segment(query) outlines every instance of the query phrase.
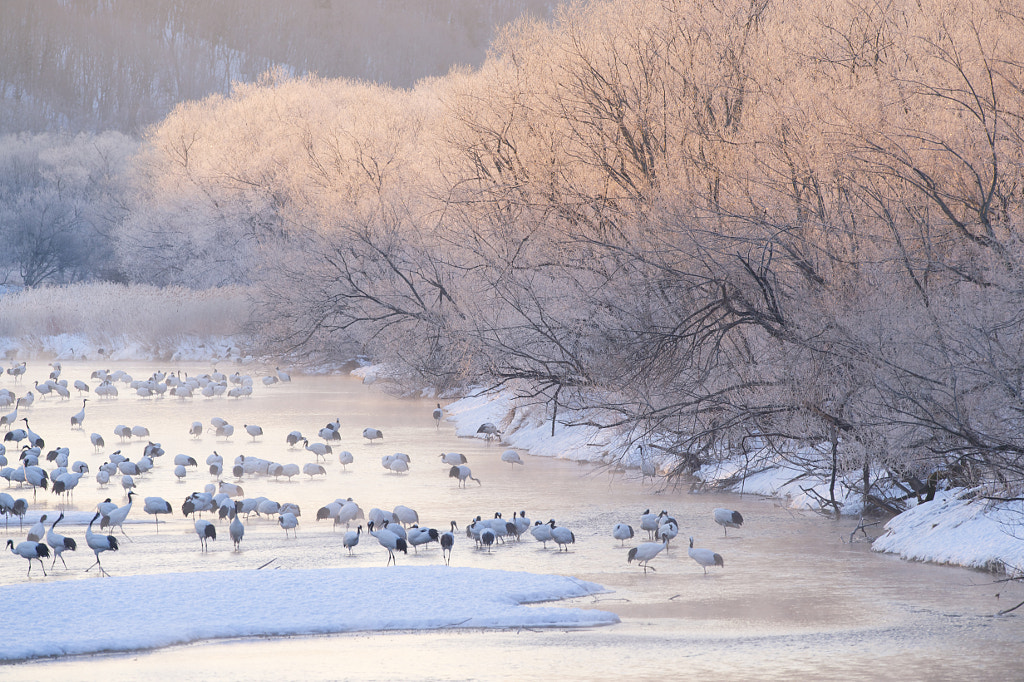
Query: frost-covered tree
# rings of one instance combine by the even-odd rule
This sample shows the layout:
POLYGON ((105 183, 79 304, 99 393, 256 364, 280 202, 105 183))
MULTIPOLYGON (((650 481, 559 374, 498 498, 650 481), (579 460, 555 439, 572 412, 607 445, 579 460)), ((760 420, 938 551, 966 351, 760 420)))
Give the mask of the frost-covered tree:
POLYGON ((825 504, 836 509, 845 485, 883 506, 889 480, 913 490, 930 476, 965 484, 1022 486, 1020 296, 1024 288, 1020 259, 1024 54, 1021 14, 999 0, 859 2, 823 6, 820 2, 611 0, 566 6, 552 22, 522 20, 505 31, 480 69, 457 70, 409 90, 276 73, 230 94, 182 106, 151 132, 137 167, 138 182, 121 232, 123 267, 142 281, 200 286, 223 282, 251 282, 265 347, 319 358, 368 353, 419 383, 504 386, 544 405, 551 422, 568 418, 647 437, 678 458, 678 475, 736 451, 771 462, 781 457, 834 484, 825 504))
POLYGON ((43 283, 62 283, 117 277, 116 263, 112 257, 111 230, 122 215, 121 198, 124 191, 127 160, 137 150, 137 141, 118 133, 108 133, 101 135, 82 134, 75 136, 43 135, 10 136, 0 140, 0 232, 6 246, 3 256, 7 282, 33 286, 43 283))

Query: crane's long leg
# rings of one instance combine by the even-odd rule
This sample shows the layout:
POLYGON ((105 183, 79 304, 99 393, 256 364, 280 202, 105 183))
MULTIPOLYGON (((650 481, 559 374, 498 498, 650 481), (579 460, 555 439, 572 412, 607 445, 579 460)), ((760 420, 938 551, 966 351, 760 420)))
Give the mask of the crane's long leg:
POLYGON ((109 577, 109 575, 103 568, 100 562, 99 555, 97 554, 97 558, 95 563, 85 570, 86 572, 90 571, 93 567, 98 567, 101 574, 109 577))

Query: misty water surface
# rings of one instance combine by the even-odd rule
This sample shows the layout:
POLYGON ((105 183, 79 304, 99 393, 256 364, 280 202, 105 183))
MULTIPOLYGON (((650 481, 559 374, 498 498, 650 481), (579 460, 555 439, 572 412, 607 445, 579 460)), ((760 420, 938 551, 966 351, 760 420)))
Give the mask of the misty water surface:
MULTIPOLYGON (((362 542, 350 558, 341 546, 341 531, 315 519, 316 508, 338 497, 352 497, 366 510, 404 504, 418 510, 422 524, 443 528, 453 519, 462 527, 475 516, 524 510, 531 519, 551 519, 574 530, 577 541, 567 553, 544 548, 530 537, 482 553, 460 534, 452 565, 565 574, 606 585, 611 592, 573 605, 613 611, 623 619, 620 625, 588 631, 530 631, 410 632, 202 643, 139 654, 35 662, 5 667, 3 678, 40 680, 153 678, 267 680, 342 679, 670 679, 698 673, 728 679, 783 679, 825 677, 839 679, 951 678, 1010 679, 1019 674, 1020 628, 1018 616, 994 618, 992 614, 1023 599, 1021 586, 1000 584, 980 572, 911 563, 871 552, 866 542, 848 543, 854 521, 834 522, 751 496, 695 494, 642 482, 633 473, 523 455, 527 465, 513 469, 499 460, 504 445, 456 437, 449 423, 437 428, 431 416, 435 400, 398 400, 349 376, 296 376, 292 383, 266 387, 258 380, 266 372, 243 366, 257 380, 251 399, 140 399, 125 387, 117 400, 90 399, 83 432, 70 430, 69 419, 81 406, 80 398, 39 400, 25 413, 49 446, 66 445, 93 470, 77 488, 70 509, 84 512, 106 497, 125 503, 120 485, 99 488, 92 475, 115 448, 136 459, 146 441, 119 442, 112 432, 116 424, 146 425, 168 453, 138 484, 139 496, 160 495, 171 501, 176 513, 158 528, 138 505, 119 553, 104 555, 103 565, 114 575, 216 570, 380 566, 386 580, 386 552, 371 540, 362 542), (303 509, 296 539, 287 539, 274 520, 251 518, 240 553, 233 552, 225 534, 203 555, 191 523, 178 510, 185 496, 216 480, 206 471, 205 458, 216 449, 229 464, 238 453, 300 464, 314 460, 312 453, 285 446, 285 435, 296 428, 309 436, 333 419, 341 420, 341 441, 333 447, 352 451, 356 461, 345 472, 333 457, 325 465, 326 477, 241 480, 246 495, 296 502, 303 509), (650 564, 658 570, 647 575, 626 561, 627 550, 611 537, 611 526, 620 521, 639 527, 639 514, 648 508, 669 510, 681 524, 680 539, 650 564), (445 451, 462 451, 482 484, 459 489, 438 456, 445 451), (723 554, 725 566, 706 575, 685 553, 686 536, 723 554), (233 438, 189 437, 189 424, 218 416, 237 426, 233 438), (721 505, 741 510, 747 522, 726 538, 712 520, 712 509, 721 505), (380 457, 397 452, 410 454, 411 470, 402 476, 383 470, 380 457), (179 452, 193 456, 201 465, 178 483, 170 459, 179 452), (382 429, 385 439, 370 444, 360 434, 366 425, 382 429), (87 437, 94 430, 108 443, 102 453, 94 453, 87 437), (248 423, 261 425, 265 435, 254 441, 241 428, 248 423)), ((100 579, 83 572, 93 555, 65 553, 69 568, 33 582, 100 579)), ((39 614, 40 637, 61 637, 59 607, 45 604, 39 614)), ((0 560, 0 581, 7 584, 25 581, 25 561, 9 556, 0 560)), ((398 556, 403 565, 432 565, 442 562, 438 547, 398 556)), ((16 388, 7 375, 1 384, 21 392, 50 368, 33 362, 26 383, 16 388)), ((64 378, 87 378, 94 364, 64 363, 64 378)), ((137 377, 179 367, 134 364, 122 366, 137 377)), ((58 499, 41 491, 31 510, 56 510, 58 499)), ((70 525, 64 533, 81 538, 85 529, 70 525)), ((180 368, 193 374, 213 367, 193 365, 180 368)), ((295 595, 296 609, 316 593, 295 595)), ((31 489, 14 494, 32 499, 31 489)))

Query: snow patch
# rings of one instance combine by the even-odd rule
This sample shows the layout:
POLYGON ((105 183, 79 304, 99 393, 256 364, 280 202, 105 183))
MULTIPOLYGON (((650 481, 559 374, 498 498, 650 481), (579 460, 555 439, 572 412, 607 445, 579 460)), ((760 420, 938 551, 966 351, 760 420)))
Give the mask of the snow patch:
POLYGON ((368 568, 205 572, 100 578, 44 584, 23 584, 0 587, 4 610, 4 645, 0 651, 0 661, 147 649, 217 638, 298 635, 363 631, 454 628, 589 627, 618 623, 617 615, 597 610, 525 604, 586 596, 607 591, 600 585, 563 576, 466 568, 397 566, 389 568, 368 568), (39 607, 46 604, 61 604, 61 638, 41 637, 37 627, 39 607))
POLYGON ((885 526, 886 532, 872 543, 875 551, 894 553, 905 559, 952 564, 1004 573, 1012 577, 1024 577, 1024 502, 1018 500, 1007 502, 994 502, 976 498, 972 492, 958 489, 938 493, 933 501, 922 503, 891 519, 885 526))

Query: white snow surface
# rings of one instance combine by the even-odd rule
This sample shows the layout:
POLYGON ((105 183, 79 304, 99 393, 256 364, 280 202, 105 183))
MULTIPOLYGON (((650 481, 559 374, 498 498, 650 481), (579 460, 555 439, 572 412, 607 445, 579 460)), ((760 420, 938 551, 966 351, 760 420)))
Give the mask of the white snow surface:
POLYGON ((906 559, 952 564, 1005 573, 1010 576, 1024 576, 1024 501, 996 502, 979 498, 977 492, 960 489, 939 492, 934 500, 922 503, 891 519, 885 526, 886 532, 873 543, 873 550, 895 553, 906 559))
POLYGON ((12 355, 20 360, 33 360, 43 358, 59 360, 88 359, 99 361, 204 361, 215 362, 227 360, 249 363, 255 361, 252 356, 244 354, 239 340, 229 337, 203 337, 187 334, 181 334, 159 342, 145 341, 125 335, 115 335, 104 340, 91 339, 87 335, 66 333, 56 335, 33 337, 0 337, 0 353, 12 355))
POLYGON ((449 628, 590 627, 619 623, 617 615, 597 610, 525 604, 591 595, 607 591, 600 585, 563 576, 468 568, 395 566, 387 568, 219 571, 101 578, 44 584, 28 583, 0 587, 0 599, 4 604, 4 645, 0 649, 0 661, 156 648, 215 638, 300 635, 382 630, 411 630, 449 628), (39 607, 48 604, 61 604, 60 638, 39 636, 39 607))

